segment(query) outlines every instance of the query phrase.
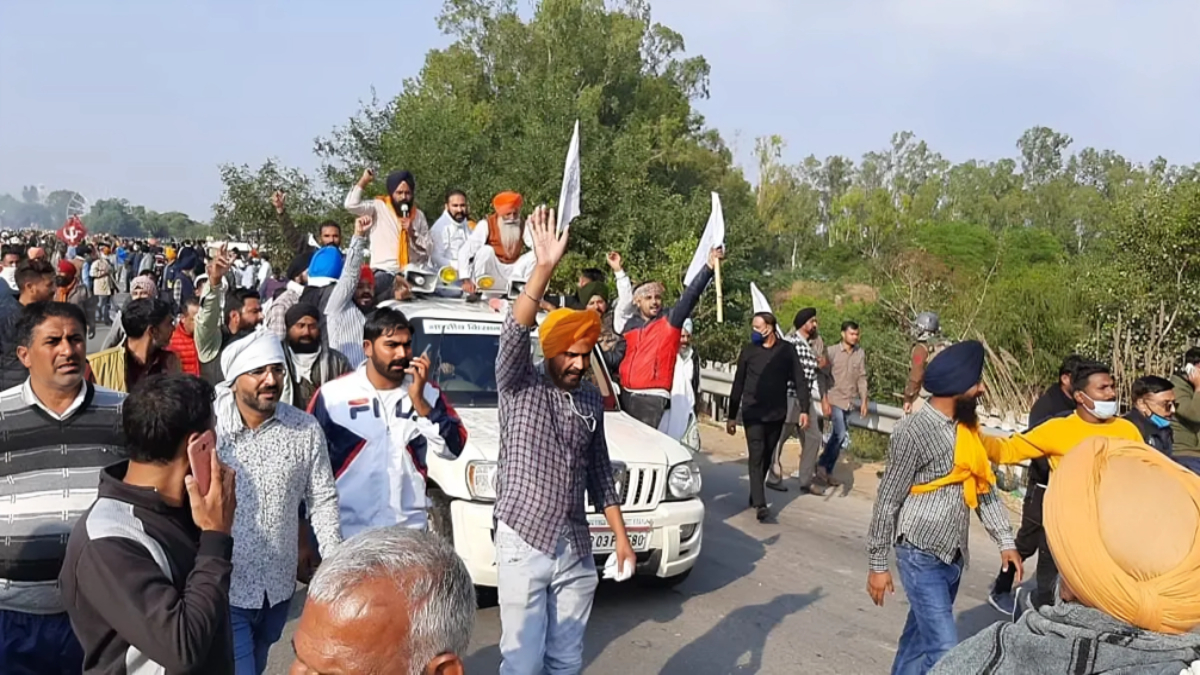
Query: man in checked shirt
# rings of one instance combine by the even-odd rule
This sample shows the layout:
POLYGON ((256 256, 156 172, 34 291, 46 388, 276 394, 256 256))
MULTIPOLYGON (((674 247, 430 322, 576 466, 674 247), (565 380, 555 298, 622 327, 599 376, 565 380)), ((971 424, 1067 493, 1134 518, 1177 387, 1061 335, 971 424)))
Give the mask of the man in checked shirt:
POLYGON ((494 514, 501 624, 501 675, 567 675, 581 672, 584 633, 598 582, 584 502, 585 489, 616 537, 616 552, 621 572, 632 572, 636 559, 625 531, 604 434, 604 406, 598 389, 583 380, 600 331, 600 315, 590 310, 557 309, 545 318, 538 334, 546 361, 534 365, 530 339, 542 297, 567 244, 568 232, 557 233, 555 212, 539 206, 528 221, 537 265, 502 328, 496 372, 500 401, 500 453, 494 514))
POLYGON ((881 481, 868 536, 869 563, 868 594, 881 607, 887 594, 895 593, 888 563, 890 550, 895 547, 898 569, 910 606, 891 672, 895 675, 924 675, 958 642, 953 607, 969 551, 968 537, 971 510, 976 510, 988 533, 1000 548, 1004 570, 1014 569, 1018 583, 1023 572, 1006 509, 994 490, 995 478, 978 428, 977 399, 986 392, 982 379, 985 353, 982 343, 967 340, 944 350, 925 370, 925 389, 933 395, 926 405, 902 422, 891 437, 887 468, 881 481))

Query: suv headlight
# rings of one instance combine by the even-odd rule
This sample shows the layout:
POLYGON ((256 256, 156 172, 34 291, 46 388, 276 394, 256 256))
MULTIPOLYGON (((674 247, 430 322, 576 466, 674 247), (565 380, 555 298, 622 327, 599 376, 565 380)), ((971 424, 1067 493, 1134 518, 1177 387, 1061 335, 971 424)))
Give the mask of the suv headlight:
POLYGON ((668 478, 668 486, 670 498, 682 500, 696 497, 701 492, 702 480, 698 464, 693 461, 687 461, 671 468, 668 478))
POLYGON ((481 501, 496 501, 495 479, 498 468, 498 463, 490 461, 472 461, 467 464, 466 477, 467 486, 472 498, 481 501))

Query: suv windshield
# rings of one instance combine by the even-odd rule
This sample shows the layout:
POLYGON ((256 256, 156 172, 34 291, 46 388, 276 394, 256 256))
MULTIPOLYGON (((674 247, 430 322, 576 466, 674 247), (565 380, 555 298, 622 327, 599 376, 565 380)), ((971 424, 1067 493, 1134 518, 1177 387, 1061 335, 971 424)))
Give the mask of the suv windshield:
MULTIPOLYGON (((455 321, 415 317, 412 321, 414 354, 422 354, 428 347, 431 364, 430 381, 436 384, 455 407, 498 407, 498 397, 495 370, 498 352, 501 323, 495 322, 455 321)), ((597 386, 604 398, 606 411, 614 411, 618 409, 614 390, 599 356, 595 355, 591 361, 592 366, 586 379, 597 386)), ((534 332, 533 355, 535 363, 544 359, 534 332)))

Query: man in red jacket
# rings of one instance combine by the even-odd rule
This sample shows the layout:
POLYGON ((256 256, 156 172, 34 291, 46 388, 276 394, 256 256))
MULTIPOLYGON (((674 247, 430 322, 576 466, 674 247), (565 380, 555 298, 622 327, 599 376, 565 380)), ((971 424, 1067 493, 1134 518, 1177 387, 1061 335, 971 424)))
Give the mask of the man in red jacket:
POLYGON ((183 311, 176 324, 167 349, 176 354, 180 361, 183 373, 200 377, 201 375, 199 358, 194 339, 195 323, 200 307, 199 299, 194 295, 185 300, 183 304, 183 311))
POLYGON ((622 408, 630 415, 657 430, 668 407, 683 324, 690 316, 713 276, 716 263, 725 256, 722 248, 714 248, 710 252, 707 264, 689 283, 676 305, 663 310, 664 286, 657 282, 646 282, 634 289, 630 280, 623 270, 617 269, 618 302, 614 319, 614 330, 623 335, 624 340, 619 347, 621 394, 622 408))

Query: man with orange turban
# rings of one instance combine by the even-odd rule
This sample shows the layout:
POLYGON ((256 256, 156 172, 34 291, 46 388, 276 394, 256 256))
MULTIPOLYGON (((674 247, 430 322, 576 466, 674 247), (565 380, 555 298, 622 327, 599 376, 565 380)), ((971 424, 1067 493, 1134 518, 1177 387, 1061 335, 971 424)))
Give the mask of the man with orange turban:
POLYGON ((505 290, 510 280, 523 281, 528 279, 537 260, 532 250, 522 254, 523 247, 531 245, 530 235, 521 218, 523 198, 519 193, 507 191, 497 194, 493 200, 493 212, 487 216, 485 228, 477 225, 459 252, 458 261, 458 273, 463 282, 463 288, 468 294, 477 291, 475 281, 481 277, 492 277, 496 290, 505 290))
POLYGON ((997 623, 951 650, 932 672, 947 675, 982 673, 1009 675, 1132 673, 1162 675, 1200 672, 1200 634, 1196 633, 1200 618, 1200 479, 1161 453, 1138 441, 1092 436, 1060 460, 1044 498, 1045 533, 1061 574, 1057 604, 1023 614, 1017 624, 997 623))
POLYGON ((585 489, 591 504, 603 513, 614 544, 611 556, 617 581, 632 574, 637 559, 627 536, 604 433, 604 403, 600 391, 585 379, 594 347, 600 335, 600 314, 590 310, 555 309, 543 322, 538 334, 546 357, 542 367, 533 362, 531 338, 542 298, 555 268, 566 249, 568 232, 557 233, 554 210, 536 208, 528 227, 536 262, 528 281, 502 326, 495 369, 500 401, 500 462, 496 479, 495 542, 502 631, 500 674, 581 672, 584 636, 598 580, 584 498, 585 489))

